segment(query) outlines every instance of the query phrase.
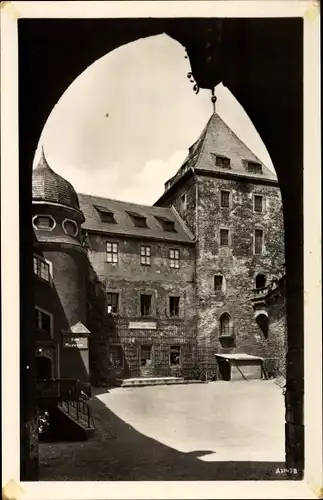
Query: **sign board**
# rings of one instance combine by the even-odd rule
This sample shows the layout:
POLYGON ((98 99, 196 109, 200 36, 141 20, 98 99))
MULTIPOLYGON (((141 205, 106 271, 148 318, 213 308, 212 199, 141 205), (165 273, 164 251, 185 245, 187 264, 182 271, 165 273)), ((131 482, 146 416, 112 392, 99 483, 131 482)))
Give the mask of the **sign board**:
POLYGON ((89 338, 85 337, 68 336, 67 338, 64 338, 63 343, 63 348, 67 348, 88 349, 88 339, 89 338))
POLYGON ((138 329, 153 330, 157 329, 157 324, 156 322, 146 321, 130 321, 129 324, 129 329, 138 329))

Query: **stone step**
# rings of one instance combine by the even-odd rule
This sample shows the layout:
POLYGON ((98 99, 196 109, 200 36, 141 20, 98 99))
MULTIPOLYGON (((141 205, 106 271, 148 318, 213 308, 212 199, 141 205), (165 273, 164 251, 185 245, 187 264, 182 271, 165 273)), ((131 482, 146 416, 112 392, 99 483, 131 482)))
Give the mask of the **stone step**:
POLYGON ((137 377, 139 378, 117 379, 116 382, 119 387, 141 387, 146 386, 167 385, 183 384, 194 383, 204 383, 199 380, 186 380, 181 377, 137 377))

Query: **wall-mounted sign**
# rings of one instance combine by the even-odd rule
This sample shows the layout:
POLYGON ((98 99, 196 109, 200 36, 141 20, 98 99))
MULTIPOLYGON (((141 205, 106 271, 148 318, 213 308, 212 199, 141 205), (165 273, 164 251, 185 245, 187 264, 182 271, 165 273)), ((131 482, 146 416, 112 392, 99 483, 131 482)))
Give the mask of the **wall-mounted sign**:
POLYGON ((88 338, 86 337, 69 336, 64 338, 63 343, 63 348, 67 348, 88 349, 88 338))
POLYGON ((142 329, 153 330, 157 329, 157 324, 156 322, 146 321, 130 321, 129 324, 129 329, 142 329))

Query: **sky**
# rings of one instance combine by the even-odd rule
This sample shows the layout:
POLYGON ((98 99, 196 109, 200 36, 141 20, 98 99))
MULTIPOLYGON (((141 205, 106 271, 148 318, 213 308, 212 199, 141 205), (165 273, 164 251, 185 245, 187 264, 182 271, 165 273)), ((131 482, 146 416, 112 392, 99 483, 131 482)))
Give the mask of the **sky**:
MULTIPOLYGON (((189 147, 196 141, 213 111, 210 90, 201 89, 197 95, 193 92, 193 85, 186 76, 191 69, 183 46, 168 36, 164 34, 135 41, 119 48, 96 61, 83 72, 67 89, 51 112, 42 132, 35 156, 34 168, 39 160, 40 148, 44 147, 45 155, 51 168, 72 183, 77 192, 149 205, 154 203, 164 191, 164 183, 177 172, 187 155, 189 147)), ((273 166, 265 146, 245 112, 227 88, 220 84, 215 89, 216 101, 216 111, 248 147, 273 171, 273 166)))

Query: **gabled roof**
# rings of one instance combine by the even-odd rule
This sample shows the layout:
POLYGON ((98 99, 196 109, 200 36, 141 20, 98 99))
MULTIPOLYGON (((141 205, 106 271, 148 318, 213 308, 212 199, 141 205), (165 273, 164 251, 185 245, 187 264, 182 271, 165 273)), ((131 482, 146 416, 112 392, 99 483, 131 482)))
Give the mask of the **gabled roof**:
POLYGON ((166 208, 142 205, 99 197, 85 194, 78 194, 81 209, 85 217, 85 221, 81 227, 85 230, 95 232, 101 232, 112 235, 121 235, 143 238, 158 239, 177 242, 191 243, 195 240, 194 236, 185 225, 175 210, 171 208, 166 208), (116 223, 112 224, 101 220, 98 210, 94 207, 99 207, 113 213, 116 223), (130 215, 132 213, 146 218, 147 227, 136 227, 130 215), (157 218, 174 222, 175 232, 165 231, 157 218))
POLYGON ((232 175, 236 174, 242 177, 277 181, 277 177, 237 136, 222 119, 218 114, 213 113, 197 141, 189 148, 189 153, 182 166, 174 177, 173 177, 166 182, 166 189, 175 183, 187 170, 191 168, 198 172, 198 170, 208 171, 214 173, 226 173, 232 175), (261 165, 262 169, 262 173, 249 172, 246 166, 246 162, 253 162, 261 165), (224 168, 216 165, 216 156, 222 157, 230 159, 230 168, 224 168))

